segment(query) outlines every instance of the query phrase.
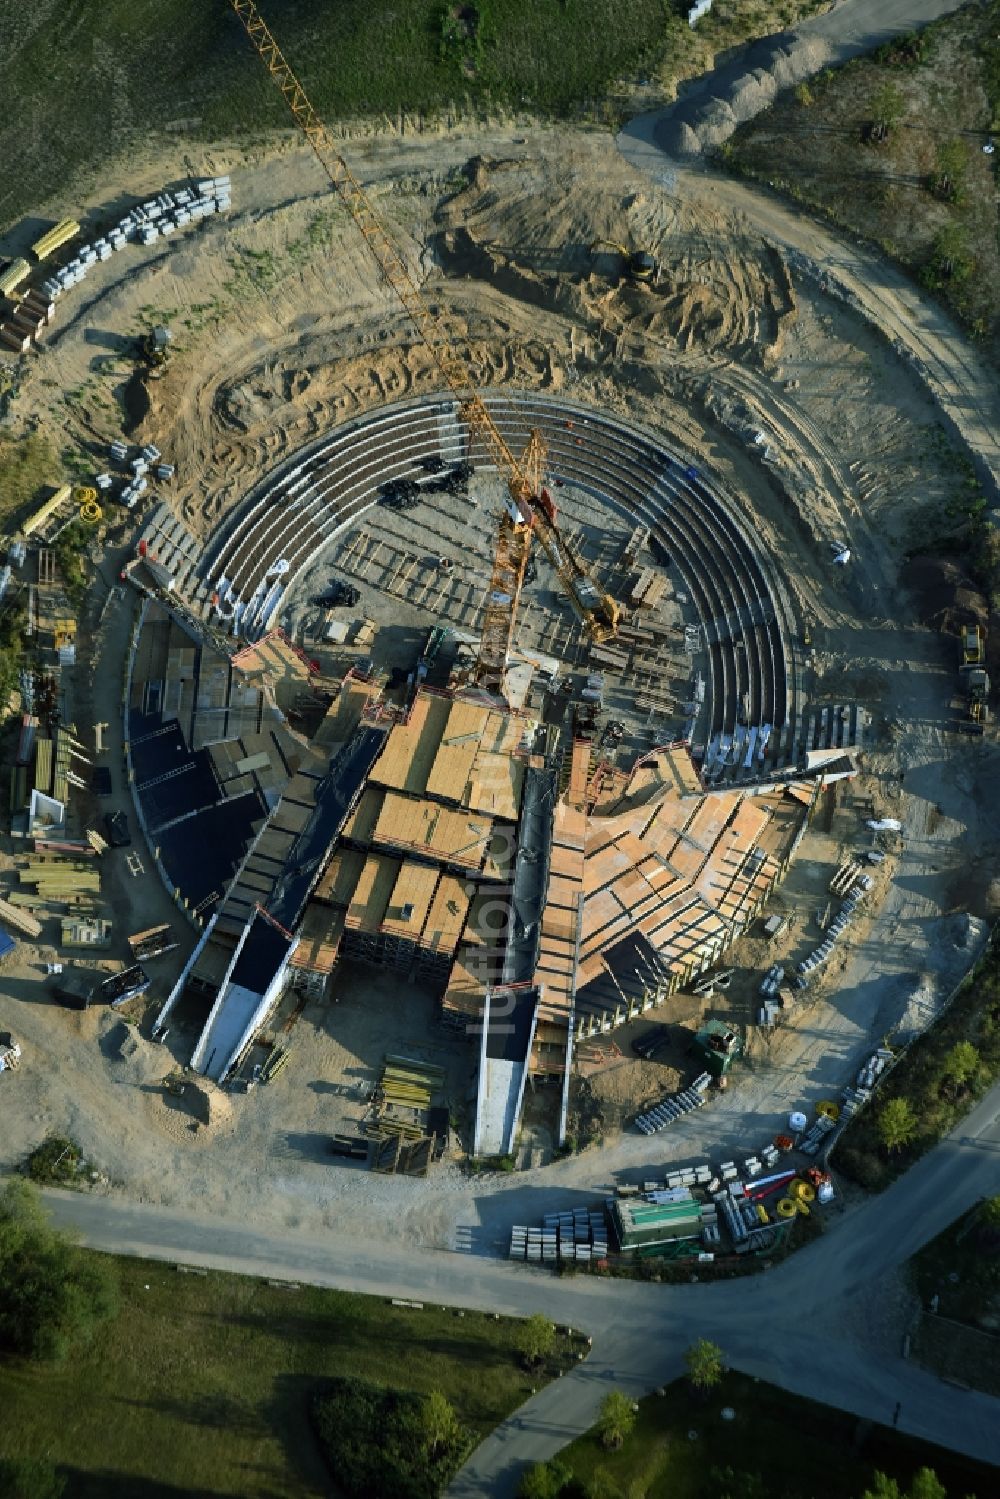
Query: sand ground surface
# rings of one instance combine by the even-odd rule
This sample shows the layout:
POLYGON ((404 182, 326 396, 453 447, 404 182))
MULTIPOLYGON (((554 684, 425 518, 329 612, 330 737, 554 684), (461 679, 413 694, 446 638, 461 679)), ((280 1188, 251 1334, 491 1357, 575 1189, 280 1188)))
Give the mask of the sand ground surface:
MULTIPOLYGON (((746 1062, 705 1109, 652 1140, 627 1128, 631 1114, 672 1082, 673 1071, 629 1060, 630 1029, 580 1072, 574 1097, 597 1121, 604 1144, 552 1163, 550 1108, 531 1105, 523 1172, 472 1176, 453 1158, 419 1181, 379 1177, 329 1157, 328 1134, 361 1118, 383 1051, 408 1045, 449 1067, 449 1101, 461 1144, 473 1078, 472 1049, 437 1030, 433 997, 389 974, 345 964, 328 1002, 307 1005, 286 1038, 292 1059, 270 1085, 230 1099, 207 1126, 160 1085, 190 1054, 200 1016, 180 1011, 164 1047, 148 1041, 148 1015, 65 1011, 50 1000, 43 966, 56 958, 55 918, 4 974, 0 1018, 25 1048, 20 1072, 4 1079, 0 1169, 13 1169, 50 1130, 78 1138, 102 1177, 97 1192, 318 1233, 349 1221, 356 1235, 488 1253, 501 1251, 510 1225, 679 1163, 756 1149, 777 1131, 789 1109, 835 1095, 918 994, 928 1015, 980 950, 1000 841, 997 739, 965 740, 952 729, 956 642, 919 624, 919 603, 899 587, 900 562, 956 491, 952 441, 921 378, 862 314, 796 271, 747 201, 691 174, 652 180, 598 130, 504 129, 354 139, 345 148, 480 386, 559 392, 657 431, 710 471, 782 570, 801 628, 808 692, 821 701, 861 701, 872 718, 860 772, 809 833, 777 904, 794 918, 777 951, 751 937, 734 956, 745 977, 725 1002, 745 1022, 760 966, 815 947, 829 878, 843 858, 871 845, 863 820, 874 811, 900 818, 905 830, 880 868, 868 919, 854 925, 837 966, 777 1033, 751 1037, 746 1062), (591 254, 599 238, 652 246, 663 264, 655 291, 622 282, 613 256, 591 254), (846 572, 829 567, 830 541, 849 539, 855 557, 846 572)), ((178 470, 161 496, 206 541, 253 485, 304 442, 386 401, 439 388, 431 360, 412 340, 309 154, 289 140, 249 152, 220 146, 192 160, 134 160, 116 179, 138 198, 191 172, 233 174, 233 212, 159 247, 130 246, 62 300, 48 338, 28 367, 11 414, 14 431, 36 429, 94 452, 123 431, 157 444, 178 470), (175 334, 170 364, 140 413, 125 405, 133 336, 158 321, 175 334)), ((108 528, 64 705, 86 738, 104 721, 117 805, 129 806, 121 765, 122 678, 135 600, 113 584, 135 524, 123 511, 108 528)), ((183 936, 179 951, 154 961, 150 1013, 160 1006, 194 941, 151 869, 133 877, 115 851, 104 858, 106 900, 116 928, 109 965, 125 957, 124 934, 171 919, 183 936)), ((81 795, 73 805, 75 824, 93 827, 104 806, 81 795)), ((698 1003, 684 995, 656 1019, 696 1019, 698 1003)), ((12 880, 16 849, 4 839, 0 885, 12 880)))

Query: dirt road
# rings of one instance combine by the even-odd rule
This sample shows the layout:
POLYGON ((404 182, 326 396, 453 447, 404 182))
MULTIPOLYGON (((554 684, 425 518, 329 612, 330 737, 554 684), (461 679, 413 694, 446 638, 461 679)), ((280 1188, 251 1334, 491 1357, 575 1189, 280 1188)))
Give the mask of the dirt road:
MULTIPOLYGON (((804 257, 893 345, 933 395, 943 415, 969 449, 987 493, 1000 515, 1000 401, 996 380, 954 321, 884 257, 815 222, 806 214, 757 187, 728 178, 696 161, 671 156, 677 139, 676 122, 708 117, 711 107, 725 105, 747 73, 747 60, 711 74, 678 104, 637 117, 618 135, 618 146, 631 165, 676 194, 679 200, 707 197, 715 207, 745 216, 754 229, 785 252, 804 257)), ((887 36, 913 28, 957 8, 950 0, 891 0, 874 7, 861 0, 850 0, 798 28, 796 35, 820 40, 801 76, 875 46, 887 36)), ((764 90, 745 119, 767 106, 774 94, 764 90)))

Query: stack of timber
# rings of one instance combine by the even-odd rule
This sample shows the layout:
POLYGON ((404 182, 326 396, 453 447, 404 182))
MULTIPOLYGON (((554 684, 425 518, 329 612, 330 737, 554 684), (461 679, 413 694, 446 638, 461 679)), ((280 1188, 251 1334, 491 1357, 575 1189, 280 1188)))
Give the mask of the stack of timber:
POLYGON ((91 865, 73 860, 65 860, 57 856, 38 855, 27 860, 25 866, 19 870, 19 880, 22 885, 34 886, 38 897, 42 902, 71 903, 88 892, 96 894, 100 892, 101 877, 99 871, 91 865))
POLYGON ((41 934, 41 923, 27 911, 18 908, 4 899, 0 899, 0 921, 14 928, 31 939, 35 939, 41 934))
POLYGON ((395 1173, 416 1176, 426 1176, 433 1154, 434 1136, 424 1136, 411 1140, 405 1140, 400 1133, 370 1135, 367 1148, 369 1169, 385 1174, 395 1173))
POLYGON ((135 958, 142 961, 164 954, 176 948, 178 944, 172 928, 168 925, 164 924, 130 935, 127 940, 135 958))

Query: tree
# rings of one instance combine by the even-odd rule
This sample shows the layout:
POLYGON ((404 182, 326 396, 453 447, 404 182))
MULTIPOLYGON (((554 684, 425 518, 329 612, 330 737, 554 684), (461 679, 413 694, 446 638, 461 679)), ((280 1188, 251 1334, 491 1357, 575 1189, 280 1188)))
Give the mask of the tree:
POLYGON ((905 1493, 901 1490, 897 1480, 881 1472, 876 1471, 871 1487, 865 1491, 861 1499, 947 1499, 947 1492, 932 1469, 924 1467, 917 1471, 905 1493))
POLYGON ((933 1470, 927 1467, 923 1467, 914 1475, 907 1493, 907 1499, 947 1499, 947 1492, 945 1487, 941 1484, 933 1470))
POLYGON ((537 1366, 552 1352, 555 1340, 555 1326, 541 1314, 534 1314, 520 1323, 515 1333, 515 1346, 525 1363, 530 1368, 537 1366))
POLYGON ((944 1076, 954 1082, 956 1086, 960 1087, 974 1077, 979 1067, 979 1055, 975 1046, 967 1040, 957 1042, 946 1056, 944 1064, 944 1076))
POLYGON ((444 1452, 460 1445, 463 1434, 456 1412, 445 1396, 440 1391, 434 1390, 423 1400, 421 1411, 421 1423, 424 1431, 426 1451, 432 1459, 444 1452))
POLYGON ((1000 1227, 1000 1196, 995 1196, 984 1199, 979 1209, 979 1220, 981 1224, 991 1227, 1000 1227))
POLYGON ((0 1191, 0 1348, 35 1359, 63 1359, 74 1343, 87 1340, 101 1323, 116 1312, 116 1288, 110 1263, 103 1257, 83 1254, 69 1238, 50 1227, 36 1192, 27 1182, 13 1181, 0 1191))
POLYGON ((571 1470, 557 1458, 550 1462, 536 1464, 525 1472, 518 1489, 519 1499, 558 1499, 562 1492, 573 1476, 571 1470))
POLYGON ((889 1152, 894 1152, 909 1143, 916 1132, 917 1122, 909 1101, 901 1096, 889 1100, 880 1111, 877 1121, 877 1131, 880 1142, 889 1152))
POLYGON ((707 1339, 699 1339, 685 1352, 685 1362, 690 1380, 695 1389, 702 1393, 706 1393, 718 1385, 721 1381, 724 1370, 721 1348, 707 1339))
POLYGON ((947 202, 960 203, 964 194, 968 155, 965 144, 959 137, 938 144, 936 150, 936 165, 932 183, 934 191, 947 202))
POLYGON ((616 1449, 621 1447, 634 1428, 636 1416, 633 1401, 621 1392, 611 1391, 602 1401, 597 1429, 602 1444, 609 1449, 616 1449))
POLYGON ((873 134, 877 140, 886 140, 905 112, 905 101, 899 89, 893 83, 885 83, 872 98, 873 134))

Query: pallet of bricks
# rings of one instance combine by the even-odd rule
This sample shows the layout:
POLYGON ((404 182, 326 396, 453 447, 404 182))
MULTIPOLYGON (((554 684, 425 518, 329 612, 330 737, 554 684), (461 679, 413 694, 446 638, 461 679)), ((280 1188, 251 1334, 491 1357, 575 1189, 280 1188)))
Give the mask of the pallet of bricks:
POLYGON ((511 1237, 510 1258, 538 1263, 554 1264, 558 1262, 589 1264, 608 1258, 608 1239, 605 1213, 599 1209, 580 1208, 545 1215, 541 1228, 514 1226, 511 1237))

